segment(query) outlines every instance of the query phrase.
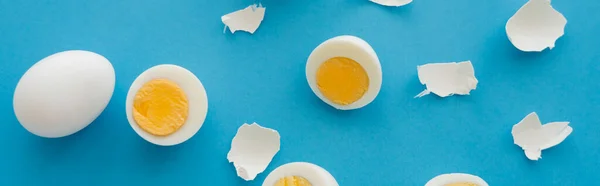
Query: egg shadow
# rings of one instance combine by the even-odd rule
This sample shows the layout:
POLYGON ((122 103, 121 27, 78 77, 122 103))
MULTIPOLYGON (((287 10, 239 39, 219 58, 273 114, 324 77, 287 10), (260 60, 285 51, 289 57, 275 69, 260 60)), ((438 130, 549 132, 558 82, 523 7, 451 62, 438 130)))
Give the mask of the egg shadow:
POLYGON ((339 125, 347 127, 360 126, 365 124, 361 122, 365 118, 369 118, 369 125, 382 124, 384 120, 383 116, 385 115, 381 112, 381 108, 384 106, 383 101, 377 101, 377 99, 361 108, 346 110, 337 109, 321 100, 315 96, 311 100, 317 109, 317 113, 318 112, 324 113, 322 117, 332 117, 335 122, 330 122, 330 125, 339 125))
POLYGON ((521 63, 524 62, 528 62, 532 63, 540 60, 535 60, 547 55, 549 49, 546 49, 540 52, 528 52, 522 51, 515 47, 508 41, 511 46, 509 50, 508 51, 508 56, 512 59, 508 61, 511 62, 517 62, 521 63))
POLYGON ((579 154, 578 149, 574 147, 574 142, 571 135, 571 137, 568 137, 563 141, 557 145, 547 149, 543 150, 542 151, 542 158, 538 161, 543 161, 545 157, 548 161, 566 161, 561 159, 563 158, 561 157, 566 157, 573 156, 579 154))
POLYGON ((32 161, 41 163, 37 166, 41 168, 50 168, 64 164, 66 164, 72 161, 73 154, 82 153, 81 151, 89 151, 92 149, 86 148, 81 148, 89 145, 83 145, 81 144, 92 142, 94 138, 98 138, 94 134, 94 128, 98 127, 93 123, 77 132, 68 136, 57 138, 50 138, 40 137, 32 134, 31 133, 26 141, 29 147, 27 148, 27 153, 35 153, 36 155, 28 157, 33 157, 40 161, 32 161))
POLYGON ((167 166, 171 160, 176 160, 183 150, 185 144, 181 144, 172 146, 162 146, 156 145, 146 141, 141 138, 140 137, 134 145, 138 147, 135 151, 140 160, 143 164, 151 167, 155 170, 162 170, 162 167, 167 166))
POLYGON ((349 3, 354 6, 370 6, 379 7, 377 8, 383 9, 389 13, 391 13, 399 15, 406 15, 411 13, 413 8, 414 4, 419 2, 417 2, 413 1, 405 5, 399 6, 386 6, 375 3, 368 0, 353 0, 349 1, 349 3))
MULTIPOLYGON (((406 5, 398 7, 383 6, 382 8, 388 12, 389 13, 404 17, 404 18, 408 18, 412 11, 413 7, 413 3, 411 3, 406 5)), ((382 5, 377 5, 380 6, 382 5)))
POLYGON ((288 99, 299 100, 296 102, 289 106, 293 107, 308 108, 305 109, 308 113, 303 114, 308 117, 314 117, 318 118, 327 117, 334 117, 342 123, 349 118, 353 117, 353 113, 361 109, 349 110, 341 110, 337 109, 323 101, 314 93, 310 87, 306 82, 306 77, 299 77, 294 79, 294 83, 298 85, 302 84, 306 84, 305 86, 294 86, 294 94, 286 94, 291 97, 288 99), (312 114, 316 112, 318 114, 312 114))
POLYGON ((347 3, 354 5, 352 6, 361 5, 373 5, 380 6, 382 5, 377 5, 377 4, 372 2, 368 0, 351 0, 346 2, 349 2, 347 3))
POLYGON ((499 56, 498 53, 503 53, 506 55, 499 55, 502 56, 507 56, 507 63, 516 63, 524 65, 532 64, 540 60, 536 60, 548 55, 552 50, 548 49, 548 48, 540 52, 525 52, 520 50, 513 45, 506 34, 505 28, 501 27, 496 29, 484 43, 483 42, 481 47, 487 49, 483 51, 483 57, 488 56, 499 56))
POLYGON ((259 3, 265 6, 280 6, 284 5, 288 3, 290 3, 290 1, 273 0, 255 0, 255 3, 259 3))
MULTIPOLYGON (((348 110, 343 110, 337 109, 319 98, 318 96, 314 94, 311 89, 307 86, 309 88, 302 88, 298 90, 298 92, 302 92, 302 97, 310 97, 307 103, 316 109, 318 109, 317 112, 330 114, 339 117, 343 117, 351 115, 355 110, 359 110, 360 109, 348 110)), ((302 78, 304 83, 306 78, 302 78)), ((290 95, 293 96, 298 96, 296 95, 290 95)))
MULTIPOLYGON (((539 164, 545 161, 568 161, 561 158, 562 157, 568 157, 578 153, 573 147, 573 141, 568 138, 559 144, 553 147, 543 150, 542 149, 541 158, 537 160, 531 160, 527 158, 523 149, 519 146, 515 144, 502 144, 510 146, 509 151, 505 151, 511 156, 518 156, 520 162, 526 165, 527 168, 533 171, 538 171, 542 168, 539 164)), ((503 141, 512 141, 514 136, 508 134, 503 141)))
POLYGON ((30 135, 31 139, 27 141, 31 141, 31 147, 33 152, 35 152, 43 156, 34 156, 43 158, 44 163, 52 163, 56 164, 65 160, 64 157, 68 157, 65 155, 71 152, 75 145, 75 139, 73 136, 69 136, 60 138, 46 138, 33 135, 30 135))
POLYGON ((314 117, 317 119, 325 117, 333 117, 335 122, 328 122, 332 125, 338 125, 349 126, 360 125, 359 118, 371 117, 370 123, 382 123, 383 113, 379 110, 385 106, 381 98, 377 98, 382 94, 383 88, 380 91, 375 99, 370 103, 360 108, 348 110, 337 109, 319 98, 312 90, 306 81, 305 76, 299 76, 293 80, 293 84, 299 85, 302 84, 306 84, 305 86, 294 86, 293 94, 288 94, 292 100, 300 100, 289 106, 295 107, 308 108, 306 109, 309 113, 304 114, 305 116, 314 117), (315 115, 311 114, 312 113, 319 113, 315 115))

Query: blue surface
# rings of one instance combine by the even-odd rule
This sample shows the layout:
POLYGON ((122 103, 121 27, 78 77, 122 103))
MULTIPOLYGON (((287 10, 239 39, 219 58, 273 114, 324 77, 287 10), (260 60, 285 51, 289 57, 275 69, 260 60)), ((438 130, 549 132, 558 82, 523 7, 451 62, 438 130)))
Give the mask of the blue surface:
POLYGON ((598 112, 600 100, 600 55, 598 51, 600 23, 600 1, 577 1, 555 0, 552 5, 568 19, 565 36, 559 39, 554 49, 540 53, 523 53, 514 48, 507 39, 504 29, 505 23, 526 0, 500 0, 490 1, 456 0, 451 1, 417 0, 408 6, 397 8, 380 7, 365 0, 262 0, 267 9, 265 21, 254 35, 245 33, 225 34, 219 16, 254 3, 250 0, 221 0, 213 1, 191 0, 166 1, 160 0, 0 0, 0 119, 0 185, 183 185, 258 186, 270 171, 282 164, 295 161, 309 161, 327 168, 343 186, 421 185, 440 173, 465 172, 481 176, 491 185, 548 186, 600 185, 600 129, 598 112), (21 75, 34 63, 51 54, 68 49, 83 49, 100 53, 113 62, 117 75, 115 93, 104 113, 92 124, 75 135, 59 139, 41 139, 29 133, 19 125, 12 110, 12 94, 21 75), (143 140, 128 125, 124 110, 126 93, 134 78, 149 67, 164 63, 174 63, 189 69, 202 80, 209 96, 209 112, 203 128, 190 141, 174 147, 157 147, 143 140), (352 34, 363 38, 371 44, 380 57, 384 79, 380 95, 369 106, 353 111, 337 111, 319 100, 310 90, 305 79, 305 61, 312 49, 324 40, 342 34, 352 34), (256 122, 278 130, 282 136, 281 150, 265 172, 251 182, 241 181, 226 158, 231 140, 239 126, 245 122, 256 122), (412 98, 425 88, 418 83, 416 66, 424 63, 472 60, 480 84, 471 96, 458 96, 441 99, 432 95, 419 99, 412 98), (561 144, 543 152, 540 162, 530 162, 513 142, 509 129, 531 111, 537 111, 543 122, 570 120, 575 132, 561 144))

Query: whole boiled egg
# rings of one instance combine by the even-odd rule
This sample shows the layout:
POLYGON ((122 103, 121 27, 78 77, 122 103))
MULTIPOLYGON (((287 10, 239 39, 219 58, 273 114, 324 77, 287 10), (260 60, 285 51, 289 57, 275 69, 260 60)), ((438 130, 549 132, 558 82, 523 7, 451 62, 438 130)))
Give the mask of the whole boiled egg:
POLYGON ((207 114, 208 106, 207 94, 200 80, 190 71, 180 66, 168 64, 163 64, 152 67, 141 74, 135 79, 130 88, 126 100, 126 115, 131 126, 137 134, 147 141, 157 145, 164 146, 176 145, 186 141, 196 134, 203 124, 207 114))
POLYGON ((22 126, 30 132, 38 136, 50 138, 56 138, 70 135, 84 128, 94 121, 103 111, 111 99, 115 85, 115 73, 112 65, 105 57, 89 51, 74 50, 57 53, 44 58, 28 69, 18 82, 14 92, 13 103, 15 115, 22 126))
POLYGON ((313 92, 323 101, 337 109, 344 110, 358 109, 365 106, 373 101, 378 94, 380 90, 382 82, 382 72, 379 60, 374 50, 366 41, 354 36, 345 35, 335 37, 325 41, 315 48, 310 55, 307 61, 306 68, 306 75, 308 83, 313 92))
POLYGON ((461 173, 451 173, 449 174, 443 174, 435 177, 426 183, 425 186, 488 186, 488 184, 481 178, 477 176, 469 174, 461 173))
POLYGON ((311 163, 303 162, 293 162, 281 166, 272 171, 265 179, 262 186, 339 186, 337 182, 333 176, 326 170, 319 166, 311 163))

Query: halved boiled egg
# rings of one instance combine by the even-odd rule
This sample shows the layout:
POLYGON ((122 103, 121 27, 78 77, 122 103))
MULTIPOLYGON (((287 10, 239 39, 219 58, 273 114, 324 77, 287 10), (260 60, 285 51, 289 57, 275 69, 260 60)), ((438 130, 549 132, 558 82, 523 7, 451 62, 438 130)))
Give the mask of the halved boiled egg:
POLYGON ((317 165, 311 163, 303 162, 293 162, 281 166, 272 171, 265 179, 262 186, 339 186, 337 182, 333 176, 327 171, 321 167, 317 165))
POLYGON ((449 174, 443 174, 435 177, 426 183, 425 186, 488 186, 488 184, 481 178, 477 176, 469 174, 461 173, 451 173, 449 174))
POLYGON ((344 110, 358 109, 365 106, 373 101, 380 91, 382 80, 382 72, 379 60, 374 50, 366 41, 354 36, 345 35, 332 38, 322 43, 313 50, 308 59, 306 66, 306 74, 309 86, 312 90, 321 100, 337 109, 344 110))
POLYGON ((206 118, 208 106, 207 96, 204 87, 198 78, 190 71, 182 67, 168 64, 155 66, 145 71, 136 78, 129 89, 126 101, 126 112, 129 123, 136 133, 149 142, 163 146, 169 146, 179 144, 187 140, 197 133, 206 118))

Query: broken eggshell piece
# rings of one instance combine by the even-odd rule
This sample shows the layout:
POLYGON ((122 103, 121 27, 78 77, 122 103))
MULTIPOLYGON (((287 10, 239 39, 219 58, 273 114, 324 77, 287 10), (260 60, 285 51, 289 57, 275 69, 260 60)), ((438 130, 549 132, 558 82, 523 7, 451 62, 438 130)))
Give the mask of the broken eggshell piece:
POLYGON ((403 6, 412 2, 412 0, 369 0, 372 2, 380 5, 387 6, 394 6, 396 7, 403 6))
POLYGON ((426 89, 414 97, 417 98, 433 93, 441 97, 451 96, 455 94, 462 95, 469 95, 470 91, 475 89, 479 81, 475 78, 474 69, 470 61, 466 61, 457 63, 456 62, 444 63, 433 63, 422 65, 417 67, 419 80, 421 84, 426 85, 426 89))
POLYGON ((534 111, 526 116, 523 120, 513 126, 512 132, 514 143, 523 149, 527 158, 531 160, 537 160, 541 158, 541 151, 550 148, 559 144, 567 138, 572 133, 573 129, 569 126, 569 122, 552 122, 544 125, 543 126, 538 116, 534 111))
POLYGON ((270 173, 265 179, 262 186, 339 186, 336 180, 328 171, 321 167, 317 165, 311 163, 305 162, 291 162, 278 167, 270 173))
POLYGON ((249 6, 244 9, 233 12, 225 15, 221 17, 222 22, 226 25, 225 30, 228 27, 232 34, 239 30, 245 31, 253 34, 257 30, 261 23, 264 18, 266 8, 261 5, 254 4, 249 6))
POLYGON ((278 132, 272 129, 263 127, 256 123, 250 124, 244 123, 238 130, 232 141, 231 148, 227 155, 227 158, 230 163, 233 163, 238 176, 247 181, 253 180, 257 175, 265 170, 275 155, 280 149, 280 136, 278 132))
POLYGON ((445 174, 439 175, 433 178, 424 185, 427 186, 488 186, 488 183, 487 183, 481 178, 477 176, 469 174, 461 173, 451 173, 449 174, 445 174))
POLYGON ((530 52, 538 52, 542 51, 546 48, 553 48, 557 39, 564 35, 564 31, 567 21, 565 17, 551 6, 550 0, 529 0, 526 4, 521 7, 508 21, 506 25, 506 32, 509 39, 513 45, 521 51, 530 52))

